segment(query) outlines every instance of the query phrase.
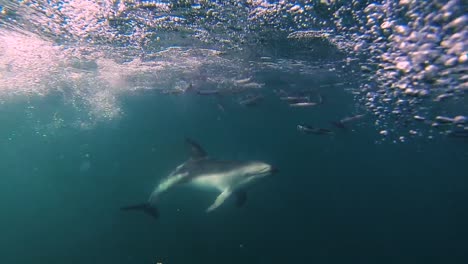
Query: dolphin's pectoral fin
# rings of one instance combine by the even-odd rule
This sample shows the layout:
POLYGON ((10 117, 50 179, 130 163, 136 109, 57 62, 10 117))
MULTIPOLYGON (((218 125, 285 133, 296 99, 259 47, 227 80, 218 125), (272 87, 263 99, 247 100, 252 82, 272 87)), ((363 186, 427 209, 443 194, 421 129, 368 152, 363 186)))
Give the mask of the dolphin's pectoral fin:
POLYGON ((217 197, 215 201, 215 202, 205 211, 210 212, 218 207, 232 194, 231 190, 227 189, 228 190, 225 190, 217 197))
POLYGON ((189 150, 190 157, 193 159, 199 159, 204 158, 207 156, 207 152, 202 148, 200 144, 189 138, 185 138, 187 139, 185 140, 189 150))
POLYGON ((247 195, 246 191, 242 190, 238 190, 234 192, 236 200, 235 202, 236 206, 236 207, 240 208, 241 207, 246 203, 247 199, 247 195))

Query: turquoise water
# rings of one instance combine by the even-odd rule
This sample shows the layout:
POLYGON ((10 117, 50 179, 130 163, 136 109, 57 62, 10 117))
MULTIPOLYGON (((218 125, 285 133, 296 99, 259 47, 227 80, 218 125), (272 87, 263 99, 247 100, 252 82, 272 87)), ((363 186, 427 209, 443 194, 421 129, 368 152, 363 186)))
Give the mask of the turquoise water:
POLYGON ((53 129, 53 134, 37 134, 32 127, 50 117, 46 105, 66 114, 67 108, 52 97, 41 98, 29 103, 20 102, 3 104, 1 114, 2 129, 0 154, 2 175, 0 197, 2 236, 0 240, 2 263, 157 263, 301 263, 305 261, 317 263, 464 263, 466 259, 467 211, 466 142, 448 138, 438 139, 430 143, 414 141, 406 144, 374 143, 373 137, 377 137, 364 122, 352 131, 339 131, 333 136, 302 135, 294 128, 301 119, 325 125, 339 110, 332 104, 346 105, 344 99, 328 95, 329 106, 322 109, 308 109, 292 114, 290 109, 269 96, 259 108, 247 109, 235 104, 225 104, 225 113, 216 109, 216 102, 221 99, 191 95, 180 97, 162 96, 149 92, 122 99, 125 114, 121 119, 102 123, 87 131, 65 126, 53 129), (217 194, 199 192, 182 186, 168 193, 160 204, 161 218, 157 221, 145 215, 119 212, 119 206, 146 200, 154 185, 188 157, 182 140, 187 136, 197 139, 212 156, 228 159, 261 159, 276 165, 281 172, 250 188, 247 206, 237 209, 231 200, 210 214, 204 212, 217 194), (35 105, 32 114, 27 114, 27 105, 35 105))
POLYGON ((0 264, 120 263, 125 264, 246 263, 393 264, 468 263, 468 172, 467 29, 466 3, 458 0, 410 1, 383 0, 377 1, 176 1, 52 0, 0 1, 0 264), (158 200, 159 220, 139 212, 122 212, 121 207, 146 202, 156 185, 189 158, 184 139, 191 138, 204 147, 211 157, 229 160, 261 160, 280 170, 246 188, 248 200, 240 209, 233 197, 210 213, 204 212, 218 196, 217 192, 204 192, 182 185, 174 187, 158 200), (336 122, 357 115, 364 116, 338 128, 336 122), (304 128, 325 134, 304 133, 304 128))

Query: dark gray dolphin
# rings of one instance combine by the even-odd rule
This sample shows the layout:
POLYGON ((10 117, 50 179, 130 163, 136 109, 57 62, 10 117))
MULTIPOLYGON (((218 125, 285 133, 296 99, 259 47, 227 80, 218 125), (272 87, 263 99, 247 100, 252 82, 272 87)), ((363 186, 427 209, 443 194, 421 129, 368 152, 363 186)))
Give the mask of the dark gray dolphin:
POLYGON ((308 134, 313 134, 322 135, 326 134, 327 135, 332 135, 334 134, 333 131, 329 130, 330 129, 312 127, 307 125, 297 125, 297 130, 303 133, 308 134))
POLYGON ((247 198, 244 188, 257 180, 269 175, 275 171, 271 165, 260 161, 236 161, 220 160, 214 159, 208 156, 206 151, 197 143, 190 139, 186 139, 186 144, 190 154, 190 158, 179 166, 157 185, 151 194, 147 202, 130 206, 122 207, 121 210, 126 211, 131 211, 135 210, 142 211, 158 219, 159 215, 156 205, 161 195, 176 185, 187 183, 202 190, 214 190, 220 193, 213 203, 206 211, 209 212, 220 206, 226 199, 232 195, 236 196, 236 206, 242 206, 247 198))

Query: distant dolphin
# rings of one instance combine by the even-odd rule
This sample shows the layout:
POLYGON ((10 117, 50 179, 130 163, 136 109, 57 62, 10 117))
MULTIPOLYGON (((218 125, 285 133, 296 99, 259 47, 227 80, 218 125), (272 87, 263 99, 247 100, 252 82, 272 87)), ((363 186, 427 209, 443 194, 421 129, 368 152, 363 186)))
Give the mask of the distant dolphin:
POLYGON ((352 117, 346 117, 338 121, 336 121, 332 122, 332 124, 339 128, 344 129, 346 128, 346 124, 363 118, 366 115, 362 114, 358 114, 360 115, 350 116, 352 117))
POLYGON ((243 187, 276 171, 272 166, 266 163, 258 161, 244 161, 246 162, 216 160, 208 157, 207 152, 197 143, 190 139, 185 139, 190 153, 190 159, 180 165, 164 179, 159 183, 151 194, 148 201, 144 203, 123 207, 120 209, 124 211, 135 210, 142 211, 156 218, 160 217, 157 209, 156 204, 161 194, 174 186, 179 184, 188 183, 203 190, 216 190, 221 192, 214 202, 206 211, 209 212, 217 208, 229 197, 233 194, 236 198, 236 205, 240 208, 246 201, 247 197, 243 187))
POLYGON ((297 125, 297 130, 303 133, 308 134, 327 135, 331 135, 335 134, 331 130, 323 128, 317 128, 306 125, 297 125))

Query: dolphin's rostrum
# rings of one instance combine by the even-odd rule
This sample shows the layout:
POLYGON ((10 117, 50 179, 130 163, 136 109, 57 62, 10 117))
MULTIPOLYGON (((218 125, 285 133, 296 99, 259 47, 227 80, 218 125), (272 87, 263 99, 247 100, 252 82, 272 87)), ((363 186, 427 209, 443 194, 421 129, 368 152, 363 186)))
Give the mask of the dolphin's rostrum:
POLYGON ((214 202, 206 211, 209 212, 217 208, 229 197, 234 194, 236 198, 236 206, 242 206, 246 201, 247 197, 243 187, 276 171, 272 166, 266 163, 258 161, 237 161, 217 160, 208 156, 206 151, 197 143, 194 140, 186 138, 186 143, 191 157, 185 162, 179 166, 157 185, 146 203, 137 204, 120 208, 125 211, 136 210, 142 211, 156 218, 160 217, 156 205, 161 194, 165 192, 174 186, 184 183, 188 183, 202 190, 208 190, 210 189, 219 191, 220 193, 214 202))

